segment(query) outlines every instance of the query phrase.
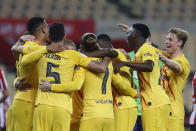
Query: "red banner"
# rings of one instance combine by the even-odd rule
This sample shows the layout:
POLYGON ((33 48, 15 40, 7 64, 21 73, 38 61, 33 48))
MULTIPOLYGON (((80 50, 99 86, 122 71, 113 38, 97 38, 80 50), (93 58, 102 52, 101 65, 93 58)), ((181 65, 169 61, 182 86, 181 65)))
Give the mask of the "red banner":
MULTIPOLYGON (((12 56, 10 49, 11 47, 21 35, 25 32, 26 32, 26 22, 29 20, 25 19, 0 19, 0 47, 1 45, 0 52, 0 59, 2 59, 7 62, 11 64, 14 64, 15 62, 12 56)), ((95 31, 95 25, 93 20, 73 20, 55 19, 46 19, 46 21, 49 25, 50 24, 54 22, 60 22, 64 24, 64 26, 66 34, 66 38, 77 42, 80 41, 82 35, 87 32, 90 32, 94 33, 95 31)))

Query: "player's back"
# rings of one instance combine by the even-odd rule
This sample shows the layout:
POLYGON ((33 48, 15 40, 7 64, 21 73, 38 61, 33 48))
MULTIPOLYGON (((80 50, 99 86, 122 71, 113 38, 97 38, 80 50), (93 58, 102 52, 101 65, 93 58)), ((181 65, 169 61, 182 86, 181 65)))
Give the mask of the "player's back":
POLYGON ((82 90, 84 96, 83 103, 83 115, 82 119, 85 120, 99 117, 106 118, 113 118, 113 100, 111 86, 111 82, 112 78, 113 68, 111 63, 109 63, 107 71, 104 73, 97 73, 86 70, 85 75, 85 80, 83 85, 82 90))
MULTIPOLYGON (((41 81, 41 79, 45 79, 49 81, 54 84, 62 84, 68 81, 72 81, 75 64, 75 62, 69 57, 71 56, 66 55, 65 50, 64 52, 56 53, 48 53, 42 57, 41 58, 38 62, 37 65, 38 74, 39 78, 39 81, 41 81)), ((47 105, 60 107, 65 109, 69 112, 71 113, 72 109, 71 93, 60 93, 46 92, 42 92, 39 88, 37 97, 36 104, 45 104, 47 105)))

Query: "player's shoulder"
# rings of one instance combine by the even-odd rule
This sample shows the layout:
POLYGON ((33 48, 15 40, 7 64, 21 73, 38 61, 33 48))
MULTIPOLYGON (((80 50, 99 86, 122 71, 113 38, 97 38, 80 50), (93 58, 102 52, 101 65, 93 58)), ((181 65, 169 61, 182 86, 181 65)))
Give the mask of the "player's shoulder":
POLYGON ((34 41, 27 41, 27 43, 26 41, 24 45, 35 46, 36 45, 40 45, 34 41))

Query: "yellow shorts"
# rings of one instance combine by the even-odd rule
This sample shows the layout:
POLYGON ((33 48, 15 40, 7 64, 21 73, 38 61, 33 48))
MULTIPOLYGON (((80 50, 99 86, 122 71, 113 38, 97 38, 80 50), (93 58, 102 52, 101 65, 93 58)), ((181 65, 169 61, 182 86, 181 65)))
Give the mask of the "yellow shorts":
POLYGON ((70 131, 70 113, 69 113, 64 109, 59 107, 55 107, 47 105, 38 105, 35 109, 33 124, 33 131, 70 131))
POLYGON ((72 118, 74 117, 71 118, 70 131, 79 131, 81 119, 77 118, 72 118))
POLYGON ((182 119, 169 119, 168 128, 167 126, 167 131, 184 131, 184 120, 182 119))
POLYGON ((133 131, 133 129, 135 125, 137 118, 138 111, 137 107, 133 108, 120 110, 114 110, 114 115, 115 127, 115 131, 133 131))
POLYGON ((10 105, 10 106, 7 113, 7 119, 6 124, 7 122, 6 129, 8 131, 14 131, 12 119, 12 105, 10 105))
POLYGON ((104 118, 96 118, 92 119, 86 120, 81 120, 80 127, 79 131, 114 131, 114 119, 104 118))
POLYGON ((12 122, 14 130, 15 131, 32 131, 33 119, 34 108, 34 104, 30 102, 22 100, 19 100, 17 99, 13 101, 12 105, 11 109, 12 107, 12 112, 11 114, 12 118, 12 122))
POLYGON ((143 110, 142 113, 142 126, 144 131, 166 131, 167 128, 169 115, 170 111, 170 107, 169 105, 166 105, 162 106, 158 108, 147 110, 143 110))

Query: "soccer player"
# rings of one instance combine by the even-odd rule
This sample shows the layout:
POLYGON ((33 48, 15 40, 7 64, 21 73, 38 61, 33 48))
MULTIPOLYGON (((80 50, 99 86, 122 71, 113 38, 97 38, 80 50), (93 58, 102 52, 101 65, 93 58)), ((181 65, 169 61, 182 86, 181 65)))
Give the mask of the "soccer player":
POLYGON ((189 123, 191 130, 189 131, 195 131, 196 129, 196 73, 195 73, 193 78, 192 81, 192 86, 193 90, 192 93, 193 91, 192 95, 193 93, 192 98, 193 98, 192 111, 190 115, 189 122, 189 123))
MULTIPOLYGON (((161 85, 160 80, 160 68, 158 63, 159 61, 159 57, 156 52, 154 48, 146 42, 147 40, 150 36, 151 35, 149 29, 145 24, 137 23, 132 25, 127 36, 128 42, 128 47, 133 49, 136 53, 135 58, 131 61, 133 62, 119 62, 119 66, 127 66, 134 70, 140 71, 139 72, 139 78, 141 94, 142 117, 142 124, 144 131, 165 131, 168 124, 169 110, 170 112, 169 102, 170 104, 169 99, 161 85)), ((119 67, 114 70, 119 71, 119 67)))
POLYGON ((0 123, 1 131, 6 131, 6 124, 7 114, 8 108, 11 103, 10 96, 9 98, 8 91, 8 86, 7 82, 3 69, 0 68, 0 123))
POLYGON ((182 93, 184 88, 185 88, 186 82, 188 78, 190 71, 190 65, 182 50, 188 38, 188 32, 179 28, 171 28, 168 33, 166 37, 166 41, 165 41, 167 53, 169 54, 169 58, 166 57, 161 54, 159 54, 160 58, 164 63, 162 70, 162 83, 163 87, 166 91, 166 92, 170 99, 171 105, 171 110, 169 118, 169 122, 167 128, 170 131, 176 130, 179 131, 184 131, 184 109, 182 93))
MULTIPOLYGON (((90 130, 99 131, 113 131, 114 129, 114 124, 113 107, 113 103, 112 90, 111 83, 112 81, 114 86, 118 89, 122 87, 124 87, 123 92, 127 94, 128 95, 137 96, 137 91, 131 88, 130 89, 131 84, 129 80, 124 80, 119 74, 115 76, 113 73, 113 67, 111 63, 111 61, 108 66, 107 70, 104 75, 104 73, 97 73, 91 72, 87 70, 85 74, 85 80, 82 89, 81 89, 83 101, 83 105, 82 112, 83 112, 79 130, 82 131, 90 130)), ((97 50, 99 50, 99 46, 95 34, 89 33, 87 33, 82 36, 81 45, 81 49, 84 54, 89 54, 85 52, 91 52, 97 50)), ((89 58, 99 60, 98 58, 89 57, 89 58)))
MULTIPOLYGON (((8 131, 20 131, 24 130, 27 131, 31 131, 32 129, 33 116, 35 103, 36 93, 37 93, 38 81, 36 69, 36 65, 34 64, 26 66, 21 65, 21 60, 23 56, 24 55, 20 54, 19 59, 16 66, 17 70, 17 80, 18 80, 15 85, 16 89, 17 89, 11 108, 11 114, 7 115, 11 117, 8 117, 8 121, 11 121, 11 127, 8 127, 8 131), (28 84, 21 86, 23 82, 28 84), (20 87, 26 87, 22 89, 20 87), (9 119, 12 119, 12 121, 10 120, 9 119)), ((35 37, 35 41, 33 42, 29 41, 25 43, 25 45, 29 47, 33 45, 34 46, 39 47, 40 45, 44 45, 48 38, 48 26, 44 19, 40 17, 32 17, 27 23, 27 29, 29 33, 35 37)), ((21 39, 19 39, 18 43, 22 43, 24 44, 24 37, 21 37, 21 39)), ((12 51, 16 51, 17 46, 12 47, 12 51)), ((26 50, 24 54, 28 54, 30 50, 26 50)))
MULTIPOLYGON (((136 122, 137 116, 137 105, 134 99, 135 98, 133 98, 129 96, 125 96, 121 94, 113 87, 114 106, 114 112, 115 130, 118 131, 129 131, 133 130, 134 126, 136 122)), ((113 48, 111 38, 106 34, 101 34, 97 36, 98 40, 98 41, 101 48, 109 48, 109 49, 113 48)), ((130 75, 129 69, 127 69, 128 67, 122 67, 120 71, 121 76, 126 78, 132 81, 132 77, 130 75), (124 68, 124 70, 122 69, 124 68)), ((120 51, 116 49, 115 49, 118 53, 118 57, 115 59, 118 59, 118 61, 127 61, 126 56, 120 51)), ((114 59, 113 61, 115 61, 114 59)))

